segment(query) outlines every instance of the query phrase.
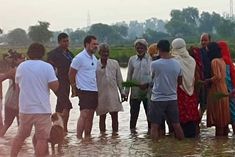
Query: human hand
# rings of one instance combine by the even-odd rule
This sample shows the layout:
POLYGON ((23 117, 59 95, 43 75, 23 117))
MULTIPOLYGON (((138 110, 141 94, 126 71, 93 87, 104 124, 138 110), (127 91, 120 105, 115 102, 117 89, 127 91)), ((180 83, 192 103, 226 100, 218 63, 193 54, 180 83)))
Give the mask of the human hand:
POLYGON ((72 85, 72 92, 71 97, 75 97, 78 96, 77 89, 78 88, 74 85, 73 87, 72 85))
POLYGON ((209 85, 211 83, 211 79, 205 79, 204 82, 205 85, 209 85))

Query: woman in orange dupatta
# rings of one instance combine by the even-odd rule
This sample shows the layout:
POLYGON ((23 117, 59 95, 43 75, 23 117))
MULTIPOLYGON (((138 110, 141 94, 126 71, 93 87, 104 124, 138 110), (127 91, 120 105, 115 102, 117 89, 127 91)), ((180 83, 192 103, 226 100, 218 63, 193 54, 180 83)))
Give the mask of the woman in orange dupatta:
POLYGON ((211 78, 205 80, 206 84, 211 84, 209 89, 208 98, 207 119, 207 125, 208 127, 215 126, 216 128, 216 136, 227 136, 228 132, 228 125, 230 122, 229 97, 224 97, 220 99, 216 99, 214 95, 216 93, 228 93, 228 91, 226 83, 226 65, 222 57, 221 52, 219 46, 216 42, 212 42, 207 46, 207 50, 209 54, 211 63, 211 69, 212 73, 211 74, 211 78))

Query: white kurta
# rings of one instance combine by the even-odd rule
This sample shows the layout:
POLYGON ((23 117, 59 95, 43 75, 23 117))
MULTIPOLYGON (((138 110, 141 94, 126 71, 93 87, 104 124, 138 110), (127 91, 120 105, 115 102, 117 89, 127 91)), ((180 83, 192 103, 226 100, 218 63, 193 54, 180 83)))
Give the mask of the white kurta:
POLYGON ((100 115, 105 114, 109 112, 114 112, 123 111, 123 107, 121 103, 118 90, 121 92, 122 90, 122 81, 123 81, 120 69, 120 67, 117 61, 112 59, 108 59, 107 64, 105 68, 102 68, 102 65, 100 60, 98 61, 96 74, 97 78, 98 96, 98 106, 96 110, 97 115, 100 115))

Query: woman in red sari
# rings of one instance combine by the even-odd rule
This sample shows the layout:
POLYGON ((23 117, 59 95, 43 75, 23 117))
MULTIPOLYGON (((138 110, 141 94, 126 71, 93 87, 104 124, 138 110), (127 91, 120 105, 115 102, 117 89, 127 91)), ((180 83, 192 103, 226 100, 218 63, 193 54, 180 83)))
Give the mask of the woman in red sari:
MULTIPOLYGON (((230 93, 233 91, 233 90, 235 86, 235 67, 233 63, 230 55, 230 51, 228 45, 225 41, 219 41, 218 44, 221 50, 222 57, 226 65, 226 82, 229 94, 230 93)), ((234 97, 230 97, 229 100, 230 111, 232 127, 233 129, 233 133, 235 133, 235 99, 234 97)))
POLYGON ((178 103, 180 123, 185 135, 185 137, 191 138, 196 136, 197 135, 196 131, 199 118, 198 106, 198 102, 196 94, 194 88, 195 75, 196 63, 194 59, 189 55, 189 53, 186 48, 186 44, 184 40, 182 38, 178 38, 172 41, 172 53, 179 62, 181 66, 182 72, 183 72, 182 85, 178 86, 177 92, 178 98, 178 103))

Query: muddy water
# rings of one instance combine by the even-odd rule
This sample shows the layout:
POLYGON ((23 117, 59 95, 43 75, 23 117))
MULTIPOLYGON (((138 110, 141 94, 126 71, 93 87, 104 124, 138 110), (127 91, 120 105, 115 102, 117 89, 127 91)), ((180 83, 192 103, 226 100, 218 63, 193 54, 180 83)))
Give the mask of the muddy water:
MULTIPOLYGON (((93 125, 92 138, 89 140, 78 141, 76 137, 76 124, 79 116, 78 99, 76 98, 72 98, 73 108, 71 111, 71 116, 69 122, 69 131, 67 136, 66 136, 62 154, 56 153, 56 156, 73 157, 82 156, 97 157, 95 156, 105 157, 109 157, 113 156, 117 157, 140 156, 144 157, 153 156, 179 157, 184 156, 191 156, 195 157, 204 156, 235 156, 235 140, 230 131, 228 138, 214 138, 214 128, 205 128, 205 116, 201 125, 201 133, 199 138, 195 139, 186 139, 182 141, 178 141, 171 136, 167 136, 156 143, 151 141, 147 134, 147 126, 145 114, 142 105, 137 125, 137 134, 131 134, 129 130, 129 103, 123 103, 124 108, 124 112, 120 112, 119 117, 119 133, 116 135, 112 135, 111 128, 111 123, 110 116, 107 116, 107 133, 100 135, 98 127, 98 117, 95 116, 93 125)), ((11 142, 17 130, 17 125, 15 120, 14 122, 3 138, 0 138, 0 157, 9 156, 11 142)), ((33 156, 33 148, 30 137, 26 141, 19 155, 19 156, 24 157, 33 156)), ((54 112, 54 106, 56 98, 53 94, 51 95, 52 109, 54 112)), ((7 87, 7 82, 3 82, 3 86, 5 91, 7 87)), ((126 74, 126 69, 122 69, 123 76, 126 74)))

